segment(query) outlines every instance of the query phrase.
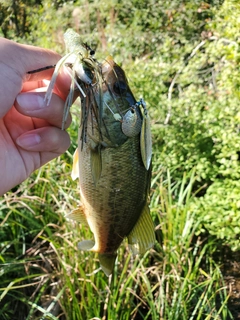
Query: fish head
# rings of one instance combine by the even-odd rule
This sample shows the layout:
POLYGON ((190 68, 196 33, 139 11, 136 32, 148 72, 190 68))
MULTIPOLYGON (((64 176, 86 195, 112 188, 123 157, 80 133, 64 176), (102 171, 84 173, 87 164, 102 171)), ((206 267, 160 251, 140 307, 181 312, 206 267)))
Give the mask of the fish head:
POLYGON ((103 104, 102 109, 103 121, 106 125, 111 142, 120 145, 130 137, 136 136, 140 133, 142 121, 142 115, 140 109, 136 104, 136 100, 129 86, 125 73, 121 67, 117 64, 115 62, 111 56, 108 56, 101 65, 102 76, 103 80, 102 97, 103 104))
POLYGON ((118 101, 119 105, 119 112, 123 113, 127 109, 134 105, 136 101, 130 88, 125 73, 121 67, 117 65, 111 56, 108 56, 102 64, 102 73, 105 85, 104 88, 104 94, 105 92, 104 99, 109 100, 114 99, 112 100, 118 101), (106 93, 109 93, 109 99, 106 93))
POLYGON ((140 134, 143 119, 141 111, 138 104, 129 86, 125 73, 121 67, 117 65, 110 55, 101 63, 92 58, 85 58, 78 66, 76 73, 79 82, 85 88, 86 96, 82 97, 82 119, 81 123, 82 137, 82 141, 86 141, 86 136, 92 136, 95 146, 119 146, 126 142, 128 138, 136 136, 140 134))

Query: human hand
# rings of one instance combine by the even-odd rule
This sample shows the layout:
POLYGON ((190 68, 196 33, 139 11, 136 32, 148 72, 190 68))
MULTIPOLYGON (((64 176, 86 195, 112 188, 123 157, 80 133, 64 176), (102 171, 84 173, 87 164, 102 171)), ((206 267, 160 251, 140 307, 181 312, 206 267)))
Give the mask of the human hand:
MULTIPOLYGON (((44 102, 44 98, 48 83, 47 79, 50 79, 54 69, 50 69, 29 75, 28 71, 35 70, 50 65, 54 65, 61 57, 55 52, 36 47, 18 44, 4 38, 0 38, 0 195, 6 192, 26 179, 35 170, 54 158, 65 152, 68 148, 70 144, 70 139, 67 132, 61 130, 64 101, 68 93, 70 85, 70 78, 68 74, 63 71, 59 74, 49 106, 44 102)), ((67 128, 71 122, 71 116, 69 116, 66 123, 67 128)))

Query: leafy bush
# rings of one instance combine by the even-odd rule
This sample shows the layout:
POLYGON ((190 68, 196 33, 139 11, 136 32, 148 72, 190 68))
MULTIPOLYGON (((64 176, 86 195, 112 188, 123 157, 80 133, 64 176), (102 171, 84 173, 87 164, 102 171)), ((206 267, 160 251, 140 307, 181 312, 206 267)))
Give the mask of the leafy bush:
POLYGON ((223 179, 225 180, 215 180, 213 184, 208 188, 206 193, 204 197, 197 199, 195 203, 196 207, 195 208, 196 214, 202 218, 202 222, 201 227, 199 230, 204 233, 207 230, 211 234, 222 240, 225 244, 230 246, 234 250, 240 250, 240 226, 239 222, 240 216, 240 180, 223 179))

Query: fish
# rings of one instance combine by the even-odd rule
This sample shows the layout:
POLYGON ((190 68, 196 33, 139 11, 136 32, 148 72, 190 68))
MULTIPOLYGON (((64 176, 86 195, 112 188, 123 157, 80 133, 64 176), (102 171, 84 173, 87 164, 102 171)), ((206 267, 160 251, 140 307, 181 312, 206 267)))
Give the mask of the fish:
MULTIPOLYGON (((118 250, 124 239, 128 238, 128 244, 134 255, 141 254, 152 248, 155 242, 154 224, 150 214, 149 203, 149 198, 151 179, 151 159, 152 155, 150 121, 146 105, 143 99, 136 101, 128 83, 125 73, 110 55, 101 64, 94 58, 89 47, 85 46, 85 52, 80 41, 69 49, 73 53, 75 61, 72 66, 73 83, 79 86, 73 85, 69 95, 71 96, 67 101, 63 119, 65 119, 71 103, 72 90, 78 90, 81 101, 81 115, 79 131, 78 146, 73 157, 72 180, 79 178, 80 195, 81 203, 76 209, 65 216, 69 219, 74 220, 89 227, 93 235, 93 240, 82 240, 78 245, 78 249, 98 253, 101 268, 108 277, 113 271, 118 250)), ((79 39, 77 34, 72 34, 79 39)), ((67 63, 65 58, 62 63, 67 63)))

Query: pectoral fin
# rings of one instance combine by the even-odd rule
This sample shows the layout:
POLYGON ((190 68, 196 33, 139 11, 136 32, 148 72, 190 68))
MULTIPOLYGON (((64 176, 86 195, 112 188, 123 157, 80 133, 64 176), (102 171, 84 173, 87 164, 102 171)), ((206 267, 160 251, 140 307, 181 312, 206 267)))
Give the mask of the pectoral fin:
POLYGON ((128 242, 133 253, 134 254, 142 254, 144 253, 152 247, 154 246, 155 240, 154 225, 152 219, 150 215, 150 211, 148 205, 146 204, 139 219, 131 232, 128 237, 128 242))
POLYGON ((145 112, 143 116, 141 132, 140 139, 140 143, 142 160, 146 169, 148 170, 150 166, 151 162, 152 152, 152 142, 151 135, 150 122, 150 118, 146 110, 145 112))
POLYGON ((73 158, 73 166, 71 174, 71 177, 74 181, 77 178, 79 178, 79 159, 78 148, 77 148, 74 153, 73 158))
POLYGON ((112 254, 102 253, 100 254, 99 255, 99 259, 101 267, 106 276, 110 276, 112 274, 116 258, 117 255, 116 254, 112 254))
POLYGON ((99 145, 99 148, 91 149, 91 155, 90 153, 91 160, 90 158, 91 170, 93 179, 95 186, 100 178, 102 170, 102 163, 101 150, 99 145))

